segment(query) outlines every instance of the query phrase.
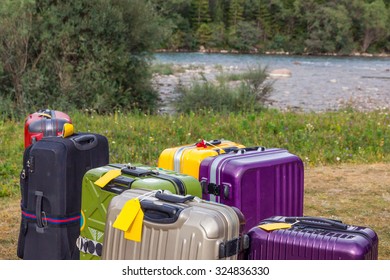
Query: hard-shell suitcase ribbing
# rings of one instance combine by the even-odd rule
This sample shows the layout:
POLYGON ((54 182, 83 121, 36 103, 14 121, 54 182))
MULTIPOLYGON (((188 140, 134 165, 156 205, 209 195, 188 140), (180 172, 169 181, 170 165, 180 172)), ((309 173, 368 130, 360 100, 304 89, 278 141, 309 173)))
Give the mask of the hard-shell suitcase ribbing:
POLYGON ((72 123, 71 119, 66 113, 58 111, 46 109, 47 110, 40 110, 32 114, 28 115, 25 120, 24 133, 24 144, 25 148, 47 136, 60 136, 62 132, 65 123, 72 123))
POLYGON ((150 191, 138 189, 126 191, 120 195, 112 199, 108 211, 102 258, 108 260, 116 259, 147 260, 191 260, 200 259, 204 260, 231 259, 236 259, 241 250, 245 249, 248 244, 248 239, 240 234, 240 219, 236 209, 220 204, 206 201, 189 196, 167 195, 159 191, 151 196, 150 191), (126 202, 137 197, 141 202, 144 217, 142 231, 142 238, 140 242, 125 239, 123 231, 113 228, 113 224, 126 202))
POLYGON ((280 223, 286 223, 291 224, 291 228, 283 229, 268 230, 257 227, 252 228, 248 233, 250 237, 250 247, 246 258, 253 260, 365 260, 374 260, 378 259, 378 237, 374 230, 367 227, 343 224, 342 222, 333 220, 316 217, 291 217, 275 216, 262 221, 259 225, 267 225, 274 224, 276 229, 280 223))
POLYGON ((198 143, 165 149, 160 155, 158 161, 158 167, 190 175, 198 179, 199 175, 199 167, 202 160, 208 157, 214 156, 221 154, 244 147, 243 145, 227 140, 214 140, 210 141, 202 141, 198 143))
POLYGON ((17 255, 23 259, 79 259, 79 252, 76 246, 76 241, 80 231, 81 189, 82 179, 87 170, 102 165, 108 164, 109 158, 108 143, 107 138, 99 134, 79 133, 66 138, 58 137, 46 137, 25 149, 23 168, 21 173, 22 211, 22 218, 19 237, 17 255))
POLYGON ((261 221, 261 220, 274 215, 303 216, 304 184, 304 168, 302 160, 297 156, 290 153, 283 149, 258 147, 248 147, 229 153, 207 158, 202 161, 200 168, 199 180, 201 181, 203 192, 203 199, 219 202, 230 206, 234 206, 240 209, 246 218, 246 232, 261 221))
POLYGON ((102 243, 104 238, 104 234, 107 210, 109 204, 112 198, 126 190, 141 188, 151 190, 167 190, 173 193, 184 195, 190 194, 196 196, 201 197, 201 187, 199 181, 191 176, 160 168, 139 165, 135 166, 120 164, 111 164, 109 165, 93 169, 86 173, 83 180, 82 195, 82 224, 79 242, 80 254, 80 259, 85 260, 99 260, 101 257, 101 250, 95 251, 88 250, 88 247, 81 247, 80 242, 93 244, 102 243), (94 183, 109 171, 119 169, 122 171, 122 175, 113 179, 105 187, 100 187, 94 183))

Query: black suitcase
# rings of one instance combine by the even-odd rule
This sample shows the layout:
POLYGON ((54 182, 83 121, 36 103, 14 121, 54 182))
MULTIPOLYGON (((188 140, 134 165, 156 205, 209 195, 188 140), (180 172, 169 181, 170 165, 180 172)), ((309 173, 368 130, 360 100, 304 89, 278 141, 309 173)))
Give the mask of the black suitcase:
POLYGON ((21 205, 22 215, 17 252, 18 257, 22 259, 79 259, 79 251, 76 246, 76 240, 80 233, 80 221, 82 178, 89 169, 107 165, 109 161, 109 152, 108 141, 106 137, 98 134, 88 133, 78 133, 67 138, 57 137, 47 137, 27 148, 24 153, 20 184, 21 188, 21 205))

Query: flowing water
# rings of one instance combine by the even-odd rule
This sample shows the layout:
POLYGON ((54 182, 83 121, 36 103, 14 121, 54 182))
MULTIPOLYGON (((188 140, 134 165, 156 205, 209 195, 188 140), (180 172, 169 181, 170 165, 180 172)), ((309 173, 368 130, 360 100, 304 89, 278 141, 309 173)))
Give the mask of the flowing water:
MULTIPOLYGON (((310 56, 286 56, 239 54, 214 54, 192 53, 157 53, 155 57, 155 63, 177 64, 187 67, 201 67, 208 77, 216 73, 218 69, 229 69, 233 71, 244 71, 251 67, 259 65, 266 67, 271 71, 277 69, 287 69, 291 71, 291 77, 275 79, 274 90, 269 103, 271 107, 282 109, 291 109, 305 111, 324 111, 335 110, 349 106, 361 110, 390 109, 390 58, 383 57, 336 57, 326 56, 322 57, 310 56)), ((165 85, 175 86, 175 81, 166 81, 165 85)), ((160 82, 163 92, 164 82, 160 82)))

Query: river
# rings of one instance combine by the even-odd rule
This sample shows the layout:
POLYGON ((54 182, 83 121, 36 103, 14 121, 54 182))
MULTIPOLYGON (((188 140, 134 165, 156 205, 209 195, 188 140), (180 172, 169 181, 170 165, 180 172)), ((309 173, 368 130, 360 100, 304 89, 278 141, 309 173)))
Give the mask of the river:
MULTIPOLYGON (((221 69, 226 69, 234 71, 244 71, 251 67, 259 65, 268 67, 269 71, 277 69, 287 69, 291 71, 291 77, 275 79, 274 90, 268 105, 282 110, 288 109, 302 111, 312 111, 316 112, 338 110, 350 105, 359 110, 363 111, 381 109, 390 109, 390 58, 382 57, 364 57, 302 56, 264 55, 242 54, 216 54, 194 53, 156 53, 154 63, 180 65, 189 69, 195 69, 199 67, 209 78, 216 74, 221 69)), ((170 87, 174 87, 178 82, 188 82, 196 71, 187 70, 184 74, 167 77, 159 76, 157 83, 162 94, 171 97, 170 87)))

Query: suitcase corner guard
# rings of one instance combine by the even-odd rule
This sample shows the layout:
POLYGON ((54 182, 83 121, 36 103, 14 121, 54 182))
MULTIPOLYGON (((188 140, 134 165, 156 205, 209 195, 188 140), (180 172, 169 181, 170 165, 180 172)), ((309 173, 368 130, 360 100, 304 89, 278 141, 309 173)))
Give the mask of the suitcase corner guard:
POLYGON ((227 258, 238 254, 248 249, 249 247, 249 236, 245 234, 245 235, 233 239, 225 242, 222 242, 219 246, 219 259, 227 258))

